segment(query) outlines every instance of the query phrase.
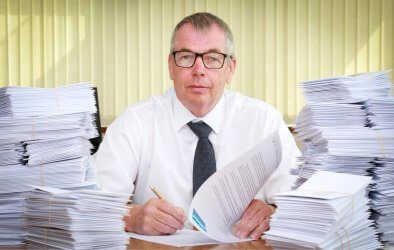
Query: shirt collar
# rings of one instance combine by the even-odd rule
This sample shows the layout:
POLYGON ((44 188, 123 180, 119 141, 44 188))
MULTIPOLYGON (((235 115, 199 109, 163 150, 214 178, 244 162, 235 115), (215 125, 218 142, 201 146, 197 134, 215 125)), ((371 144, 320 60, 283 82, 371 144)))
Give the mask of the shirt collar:
POLYGON ((203 117, 197 117, 190 112, 181 102, 177 97, 174 90, 173 101, 173 105, 174 123, 176 131, 178 131, 189 122, 191 121, 195 122, 199 121, 203 121, 211 127, 216 134, 218 134, 224 118, 225 108, 225 98, 223 94, 219 101, 213 109, 207 114, 203 117))

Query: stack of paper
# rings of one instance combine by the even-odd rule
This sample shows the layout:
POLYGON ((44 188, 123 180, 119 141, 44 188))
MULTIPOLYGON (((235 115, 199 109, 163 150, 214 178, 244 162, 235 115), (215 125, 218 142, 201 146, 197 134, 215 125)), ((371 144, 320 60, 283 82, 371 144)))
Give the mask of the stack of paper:
POLYGON ((30 190, 32 185, 41 185, 72 189, 87 188, 97 188, 94 178, 93 164, 89 158, 92 147, 89 139, 99 136, 94 122, 96 109, 92 84, 77 84, 53 89, 47 89, 8 87, 0 89, 0 222, 0 245, 12 245, 21 244, 24 237, 21 225, 22 200, 26 192, 30 190))
POLYGON ((313 103, 306 106, 301 110, 296 119, 296 125, 297 131, 307 134, 309 130, 316 126, 321 127, 332 127, 339 128, 344 126, 348 126, 363 127, 367 123, 366 118, 366 112, 361 104, 328 103, 313 103), (343 119, 336 119, 340 117, 343 119))
POLYGON ((294 175, 298 175, 302 179, 300 183, 301 184, 305 178, 305 180, 312 176, 316 171, 323 170, 342 173, 347 173, 359 175, 366 175, 368 170, 374 168, 374 157, 363 157, 345 156, 333 155, 322 153, 324 154, 318 154, 307 156, 298 157, 298 160, 296 164, 300 167, 291 170, 294 175))
POLYGON ((371 127, 375 129, 393 129, 394 127, 394 98, 392 97, 388 97, 386 98, 375 98, 371 99, 366 102, 366 109, 368 113, 368 121, 371 127))
POLYGON ((373 188, 370 194, 372 199, 373 217, 376 221, 377 230, 381 235, 381 240, 388 245, 394 245, 394 178, 394 158, 389 159, 377 159, 376 162, 377 167, 373 170, 374 182, 373 188))
POLYGON ((25 192, 30 190, 32 185, 50 186, 54 187, 63 188, 78 186, 89 186, 93 184, 94 177, 88 169, 93 169, 93 163, 91 159, 87 157, 83 157, 70 160, 66 162, 56 162, 33 166, 29 166, 21 164, 17 165, 1 166, 0 174, 0 189, 2 194, 7 194, 25 192))
POLYGON ((314 126, 298 132, 296 139, 302 143, 302 157, 298 157, 297 168, 292 169, 292 173, 299 175, 298 185, 308 178, 317 170, 323 170, 347 173, 363 175, 370 175, 369 169, 375 168, 373 162, 376 157, 394 157, 394 129, 376 130, 366 127, 348 126, 334 127, 322 127, 314 126))
POLYGON ((382 183, 387 184, 384 180, 388 180, 391 176, 388 171, 382 170, 389 167, 394 158, 394 98, 390 96, 391 78, 391 71, 380 71, 382 72, 367 73, 353 76, 333 78, 307 82, 301 84, 308 104, 300 113, 296 121, 296 137, 302 145, 302 157, 298 157, 297 168, 290 170, 299 177, 294 187, 297 187, 307 180, 313 173, 319 170, 323 170, 372 176, 375 189, 371 193, 373 208, 377 210, 373 213, 382 241, 394 244, 393 225, 382 223, 382 220, 394 220, 391 205, 393 201, 392 196, 387 194, 394 193, 394 186, 386 185, 382 190, 382 183), (330 85, 334 89, 327 89, 330 85))
POLYGON ((65 114, 85 112, 93 113, 97 112, 94 97, 94 91, 90 83, 81 83, 48 89, 44 88, 22 87, 6 87, 0 89, 0 116, 26 117, 33 116, 43 116, 65 114))
POLYGON ((370 182, 370 177, 352 175, 348 174, 319 171, 306 182, 296 190, 277 195, 274 199, 278 207, 270 222, 270 230, 266 232, 264 237, 268 244, 275 248, 288 249, 375 249, 381 246, 378 240, 378 236, 373 227, 373 221, 369 220, 368 204, 369 200, 366 196, 366 188, 370 182))
POLYGON ((301 83, 300 85, 303 91, 307 104, 317 102, 340 103, 353 103, 362 101, 376 97, 385 97, 389 96, 391 86, 390 71, 380 71, 378 72, 366 73, 350 76, 335 77, 319 80, 315 80, 301 83))
POLYGON ((63 138, 78 137, 93 138, 99 136, 95 124, 94 115, 87 112, 83 112, 81 113, 73 113, 61 115, 22 117, 16 117, 0 116, 0 131, 1 145, 8 143, 13 143, 22 141, 56 139, 63 138))
POLYGON ((29 247, 44 249, 124 249, 128 241, 128 237, 124 230, 124 223, 123 218, 128 212, 126 204, 129 199, 129 195, 116 194, 90 190, 80 191, 69 191, 58 189, 41 187, 36 190, 30 192, 26 197, 26 207, 24 215, 24 221, 27 228, 27 239, 29 247))
POLYGON ((40 165, 47 163, 50 163, 89 156, 92 148, 92 146, 89 140, 81 137, 70 137, 72 138, 67 138, 47 140, 42 140, 30 141, 24 142, 24 146, 26 150, 24 154, 27 165, 31 166, 40 165))
POLYGON ((295 185, 297 187, 312 175, 316 170, 323 170, 356 174, 367 175, 367 170, 374 166, 370 163, 375 155, 370 151, 371 147, 363 148, 368 153, 358 151, 360 149, 354 147, 355 144, 359 145, 361 139, 359 135, 364 136, 366 140, 376 144, 375 138, 368 138, 365 133, 369 132, 367 126, 366 113, 363 105, 359 104, 333 103, 311 103, 304 107, 299 114, 296 120, 296 139, 302 143, 302 157, 298 157, 298 168, 292 169, 292 173, 298 175, 299 179, 295 185), (373 154, 368 158, 368 154, 373 154))
POLYGON ((305 148, 304 152, 307 154, 314 154, 325 153, 333 155, 342 156, 369 157, 394 157, 394 129, 374 130, 369 128, 343 127, 342 129, 328 128, 317 128, 310 132, 309 137, 306 138, 304 134, 300 133, 300 136, 296 136, 297 139, 302 139, 304 144, 303 145, 305 148))
POLYGON ((386 138, 386 131, 392 131, 394 128, 394 97, 388 97, 386 98, 372 98, 366 102, 366 109, 368 113, 368 120, 372 129, 376 132, 379 137, 380 143, 379 148, 382 153, 375 161, 376 167, 371 172, 374 178, 374 188, 371 193, 372 201, 372 207, 374 210, 373 216, 376 221, 378 231, 381 235, 381 240, 388 245, 394 245, 394 184, 393 180, 394 174, 394 157, 390 146, 393 142, 390 138, 386 138))

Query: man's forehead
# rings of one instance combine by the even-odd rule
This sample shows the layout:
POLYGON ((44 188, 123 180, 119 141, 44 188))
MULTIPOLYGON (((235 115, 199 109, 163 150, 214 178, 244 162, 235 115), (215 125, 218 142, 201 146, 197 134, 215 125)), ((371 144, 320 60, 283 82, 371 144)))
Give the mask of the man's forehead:
MULTIPOLYGON (((192 50, 201 49, 207 51, 207 50, 212 51, 224 51, 226 48, 226 33, 215 24, 212 24, 209 28, 202 30, 198 30, 190 24, 185 24, 178 30, 175 39, 175 49, 177 50, 181 49, 192 50)), ((197 52, 203 52, 201 51, 196 51, 197 52)))

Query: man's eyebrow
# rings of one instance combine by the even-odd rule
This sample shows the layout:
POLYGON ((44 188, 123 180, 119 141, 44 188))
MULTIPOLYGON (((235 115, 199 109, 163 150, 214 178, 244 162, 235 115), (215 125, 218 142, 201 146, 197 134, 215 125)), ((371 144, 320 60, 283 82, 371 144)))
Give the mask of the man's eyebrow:
MULTIPOLYGON (((213 52, 222 53, 220 49, 215 48, 211 48, 213 49, 210 49, 204 52, 198 54, 207 53, 213 52)), ((176 51, 191 52, 196 53, 198 53, 194 51, 187 48, 182 48, 176 51)))
POLYGON ((182 48, 176 51, 190 52, 194 52, 193 51, 187 48, 182 48))

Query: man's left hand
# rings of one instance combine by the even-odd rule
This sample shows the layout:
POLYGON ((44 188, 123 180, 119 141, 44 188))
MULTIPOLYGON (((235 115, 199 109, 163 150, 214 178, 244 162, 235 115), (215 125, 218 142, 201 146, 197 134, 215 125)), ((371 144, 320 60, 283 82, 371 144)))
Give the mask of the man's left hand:
POLYGON ((239 222, 233 226, 233 231, 234 235, 240 238, 245 238, 249 237, 253 239, 258 239, 263 233, 269 229, 269 224, 270 216, 274 213, 274 209, 267 204, 262 201, 257 199, 253 199, 243 214, 239 222))

